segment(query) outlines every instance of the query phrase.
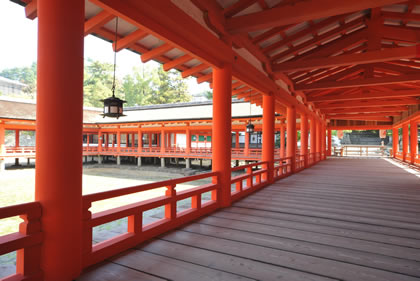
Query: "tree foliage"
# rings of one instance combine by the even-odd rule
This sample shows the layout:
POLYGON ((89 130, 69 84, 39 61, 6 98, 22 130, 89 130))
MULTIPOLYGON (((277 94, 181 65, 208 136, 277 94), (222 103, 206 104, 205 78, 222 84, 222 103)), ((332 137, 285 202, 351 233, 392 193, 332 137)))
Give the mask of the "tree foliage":
MULTIPOLYGON (((188 88, 186 83, 177 71, 171 71, 165 72, 161 66, 157 67, 146 67, 142 64, 141 68, 133 68, 131 74, 124 76, 123 79, 116 79, 116 86, 115 95, 120 98, 126 100, 128 106, 158 104, 182 102, 190 101, 192 97, 188 93, 188 88)), ((99 107, 103 107, 102 99, 112 96, 113 68, 113 64, 88 59, 84 69, 84 83, 83 87, 84 95, 84 106, 99 107)), ((13 68, 3 70, 0 75, 10 79, 19 81, 28 85, 24 92, 31 98, 35 98, 36 88, 36 62, 29 67, 13 68)))
POLYGON ((27 85, 23 90, 24 95, 23 98, 34 98, 36 93, 37 64, 34 62, 28 67, 16 67, 5 69, 0 72, 0 76, 13 80, 18 81, 27 85))

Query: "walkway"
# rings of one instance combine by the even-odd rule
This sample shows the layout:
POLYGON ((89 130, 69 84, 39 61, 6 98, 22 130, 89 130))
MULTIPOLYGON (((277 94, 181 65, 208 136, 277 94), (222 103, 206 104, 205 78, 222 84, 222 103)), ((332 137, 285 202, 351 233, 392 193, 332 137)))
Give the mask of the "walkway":
POLYGON ((322 280, 339 280, 374 281, 420 280, 420 179, 383 159, 330 159, 321 162, 312 168, 282 180, 238 202, 231 207, 214 213, 200 220, 126 252, 90 270, 77 280, 200 280, 285 280, 289 281, 322 280))

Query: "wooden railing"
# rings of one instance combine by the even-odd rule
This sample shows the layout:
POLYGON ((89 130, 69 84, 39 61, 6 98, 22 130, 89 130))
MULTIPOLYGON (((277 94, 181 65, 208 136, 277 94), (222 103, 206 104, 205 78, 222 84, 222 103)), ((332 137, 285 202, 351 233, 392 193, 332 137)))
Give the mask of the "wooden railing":
POLYGON ((6 152, 4 154, 0 155, 2 157, 20 157, 18 156, 27 157, 35 157, 35 147, 31 146, 26 146, 28 147, 6 147, 4 152, 6 152))
POLYGON ((380 145, 344 145, 342 149, 343 149, 343 151, 342 155, 345 156, 369 156, 369 154, 375 156, 384 156, 385 152, 385 147, 380 145))
POLYGON ((287 157, 285 158, 278 158, 274 160, 274 166, 273 171, 274 175, 273 176, 274 180, 278 180, 291 174, 292 172, 291 165, 292 157, 287 157))
POLYGON ((321 159, 321 153, 319 152, 315 152, 315 162, 319 162, 321 159))
POLYGON ((41 206, 39 202, 30 202, 32 203, 27 203, 0 208, 0 220, 3 219, 16 216, 20 216, 23 221, 19 226, 19 232, 9 234, 0 236, 0 256, 12 252, 17 251, 16 264, 16 273, 6 277, 0 278, 1 281, 22 280, 43 280, 43 274, 40 266, 41 250, 41 245, 43 241, 43 234, 41 231, 41 224, 40 220, 41 216, 41 206))
POLYGON ((267 166, 267 162, 260 162, 232 168, 232 172, 237 171, 245 170, 245 173, 231 178, 231 185, 235 185, 235 190, 231 193, 232 201, 236 201, 252 192, 261 188, 267 183, 268 174, 268 170, 262 166, 267 166))
POLYGON ((219 207, 218 201, 216 200, 220 187, 218 183, 218 174, 214 172, 199 175, 125 188, 97 193, 83 196, 84 237, 83 239, 84 243, 83 266, 85 267, 94 264, 144 241, 188 222, 208 213, 213 211, 219 207), (154 198, 92 214, 89 210, 94 202, 140 192, 162 188, 166 188, 165 195, 154 198), (127 232, 102 242, 92 245, 92 228, 107 223, 117 220, 123 218, 128 218, 128 225, 127 232), (164 205, 165 211, 164 218, 147 225, 143 225, 143 212, 160 207, 164 205), (208 178, 212 179, 212 183, 200 186, 183 191, 177 192, 176 189, 177 184, 205 179, 208 178), (177 213, 177 202, 191 197, 191 208, 177 213), (212 194, 210 201, 202 203, 202 193, 211 192, 212 194))
POLYGON ((308 163, 309 165, 313 165, 315 162, 316 157, 316 153, 314 152, 310 152, 312 153, 309 153, 308 159, 308 163))
POLYGON ((296 171, 299 171, 304 169, 305 167, 305 155, 297 154, 296 155, 295 161, 296 161, 295 167, 296 171))

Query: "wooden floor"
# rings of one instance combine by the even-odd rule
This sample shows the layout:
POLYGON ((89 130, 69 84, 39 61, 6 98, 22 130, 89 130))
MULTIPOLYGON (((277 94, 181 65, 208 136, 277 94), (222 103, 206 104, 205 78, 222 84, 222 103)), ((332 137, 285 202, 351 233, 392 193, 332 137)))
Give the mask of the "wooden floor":
POLYGON ((192 280, 196 281, 217 280, 357 280, 393 281, 400 280, 420 280, 420 178, 382 159, 329 159, 313 167, 278 182, 242 200, 230 207, 126 252, 86 272, 79 280, 192 280))

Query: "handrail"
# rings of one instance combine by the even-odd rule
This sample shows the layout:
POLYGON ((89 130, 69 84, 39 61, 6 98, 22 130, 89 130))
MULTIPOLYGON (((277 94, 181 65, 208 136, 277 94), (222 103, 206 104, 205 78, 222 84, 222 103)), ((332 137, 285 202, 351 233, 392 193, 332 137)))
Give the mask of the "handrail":
POLYGON ((293 157, 286 157, 284 158, 278 158, 274 160, 274 168, 273 172, 274 172, 273 178, 274 176, 274 180, 277 180, 287 176, 291 174, 292 172, 292 161, 293 157))
POLYGON ((216 198, 220 188, 217 171, 188 177, 158 182, 114 190, 96 193, 83 196, 84 237, 83 266, 85 267, 94 264, 144 241, 188 222, 215 210, 220 207, 216 198), (166 188, 165 195, 154 198, 92 214, 89 210, 93 202, 149 190, 157 188, 166 188), (92 245, 92 228, 96 226, 120 219, 126 217, 128 218, 128 227, 127 232, 102 242, 92 245), (147 225, 143 225, 143 212, 159 207, 165 206, 165 217, 162 219, 147 225), (200 186, 183 191, 177 192, 176 187, 177 184, 199 180, 211 177, 212 183, 200 186), (177 202, 191 197, 191 208, 183 211, 177 212, 177 202), (212 193, 210 201, 202 203, 202 194, 208 192, 212 193))
POLYGON ((268 162, 264 161, 260 161, 262 162, 253 163, 232 168, 231 172, 232 171, 236 171, 245 170, 247 171, 245 173, 231 178, 231 185, 235 183, 235 190, 231 193, 232 201, 236 201, 250 193, 263 187, 268 183, 268 171, 266 167, 268 162), (243 184, 243 181, 246 181, 246 185, 243 184))
POLYGON ((38 202, 32 202, 28 203, 20 204, 0 208, 0 219, 17 216, 24 220, 19 227, 19 232, 9 234, 0 236, 0 256, 12 252, 17 251, 16 264, 16 273, 6 277, 0 278, 0 280, 43 280, 43 273, 40 266, 41 251, 41 247, 44 237, 41 231, 41 224, 40 220, 41 216, 41 204, 38 202))

